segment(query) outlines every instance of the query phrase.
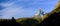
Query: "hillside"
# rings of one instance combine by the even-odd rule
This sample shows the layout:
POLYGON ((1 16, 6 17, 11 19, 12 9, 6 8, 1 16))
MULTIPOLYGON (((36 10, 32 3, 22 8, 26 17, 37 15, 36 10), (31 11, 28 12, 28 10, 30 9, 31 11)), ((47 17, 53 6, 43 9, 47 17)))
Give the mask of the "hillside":
POLYGON ((32 19, 37 20, 39 23, 43 20, 40 18, 20 18, 15 20, 18 22, 20 22, 24 20, 32 19))

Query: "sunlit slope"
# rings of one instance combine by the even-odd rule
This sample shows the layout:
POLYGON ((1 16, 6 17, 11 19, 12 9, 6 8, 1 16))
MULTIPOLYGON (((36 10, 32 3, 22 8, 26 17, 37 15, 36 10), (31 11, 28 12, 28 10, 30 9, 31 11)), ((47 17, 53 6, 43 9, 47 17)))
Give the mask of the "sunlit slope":
POLYGON ((39 23, 43 20, 40 18, 20 18, 15 20, 17 21, 15 22, 19 22, 24 21, 29 19, 33 19, 38 21, 39 23))

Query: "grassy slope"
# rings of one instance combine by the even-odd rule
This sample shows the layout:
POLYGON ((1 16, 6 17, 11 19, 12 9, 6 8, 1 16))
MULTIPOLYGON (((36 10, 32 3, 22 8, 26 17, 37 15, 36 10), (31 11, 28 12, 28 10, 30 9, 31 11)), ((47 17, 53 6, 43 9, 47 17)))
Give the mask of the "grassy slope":
POLYGON ((40 23, 42 21, 41 18, 20 18, 15 21, 20 22, 24 20, 30 19, 34 19, 38 21, 40 23))

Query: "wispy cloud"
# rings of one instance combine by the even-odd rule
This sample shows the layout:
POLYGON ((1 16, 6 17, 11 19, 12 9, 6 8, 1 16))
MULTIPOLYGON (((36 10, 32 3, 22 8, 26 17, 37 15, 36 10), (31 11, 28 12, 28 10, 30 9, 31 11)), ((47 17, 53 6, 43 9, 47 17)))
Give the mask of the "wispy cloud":
POLYGON ((25 6, 19 6, 14 4, 17 2, 10 2, 12 3, 8 2, 10 3, 2 3, 1 5, 6 8, 2 9, 4 10, 0 10, 2 12, 0 14, 2 15, 1 18, 10 18, 14 16, 14 17, 18 17, 29 16, 27 15, 31 13, 31 10, 23 9, 21 9, 25 6))
POLYGON ((0 3, 0 5, 2 10, 0 10, 0 16, 1 14, 0 18, 10 18, 14 16, 15 18, 24 17, 30 16, 34 15, 34 14, 37 10, 38 6, 39 7, 43 8, 41 9, 44 10, 45 14, 47 12, 51 11, 53 7, 54 7, 54 3, 55 5, 58 0, 54 1, 54 0, 51 1, 51 0, 46 1, 48 0, 10 0, 6 1, 8 0, 4 1, 2 0, 0 3), (2 3, 2 1, 3 1, 3 2, 2 3), (51 9, 51 10, 50 10, 50 9, 51 9), (48 10, 49 10, 49 11, 48 11, 48 10))

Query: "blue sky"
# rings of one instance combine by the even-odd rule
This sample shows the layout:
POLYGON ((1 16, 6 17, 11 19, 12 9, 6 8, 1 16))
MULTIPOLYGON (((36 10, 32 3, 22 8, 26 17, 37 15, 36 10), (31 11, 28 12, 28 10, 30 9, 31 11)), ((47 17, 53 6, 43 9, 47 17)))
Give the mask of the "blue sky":
POLYGON ((59 0, 0 0, 0 18, 9 18, 13 17, 18 18, 27 17, 32 16, 37 12, 38 8, 41 8, 43 12, 44 10, 44 13, 48 13, 51 12, 58 1, 59 0))

